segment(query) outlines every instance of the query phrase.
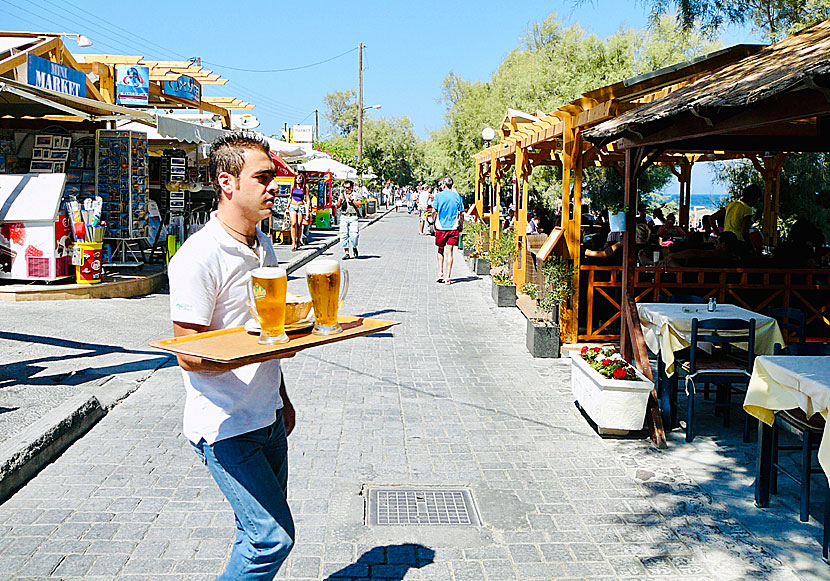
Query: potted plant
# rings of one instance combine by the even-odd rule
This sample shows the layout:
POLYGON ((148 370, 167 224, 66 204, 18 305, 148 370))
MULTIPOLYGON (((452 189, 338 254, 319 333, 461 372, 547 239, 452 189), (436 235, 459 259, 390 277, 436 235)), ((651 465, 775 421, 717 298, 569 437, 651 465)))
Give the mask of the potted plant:
POLYGON ((543 281, 542 289, 533 284, 524 285, 523 290, 529 297, 535 301, 537 308, 542 314, 542 318, 528 318, 527 325, 526 345, 530 353, 535 357, 558 358, 560 354, 560 327, 558 323, 559 306, 573 295, 573 266, 562 258, 548 259, 542 267, 543 281))
POLYGON ((626 215, 628 210, 627 206, 613 205, 608 206, 610 232, 626 232, 626 215))
POLYGON ((488 251, 487 258, 490 264, 490 272, 492 283, 492 296, 498 307, 516 307, 516 288, 514 284, 512 273, 513 263, 516 257, 515 236, 513 229, 507 229, 493 243, 488 251))
POLYGON ((464 248, 463 251, 465 256, 468 260, 472 270, 477 274, 485 274, 489 273, 489 263, 481 265, 486 267, 485 272, 479 272, 477 263, 482 259, 484 253, 485 241, 488 231, 488 227, 485 223, 478 221, 465 222, 461 236, 464 248))
POLYGON ((599 433, 605 435, 623 435, 643 428, 648 400, 653 384, 629 363, 624 360, 614 347, 585 347, 578 352, 571 352, 571 375, 572 391, 578 406, 596 423, 599 433))

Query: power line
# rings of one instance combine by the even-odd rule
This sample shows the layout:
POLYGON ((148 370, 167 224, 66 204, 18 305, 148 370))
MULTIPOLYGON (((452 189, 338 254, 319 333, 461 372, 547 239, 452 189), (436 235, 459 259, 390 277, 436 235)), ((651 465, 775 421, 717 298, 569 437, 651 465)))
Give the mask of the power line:
POLYGON ((210 62, 203 60, 202 62, 209 65, 236 71, 254 73, 274 73, 294 71, 309 68, 335 60, 359 49, 355 47, 340 54, 321 61, 305 65, 294 67, 279 69, 251 69, 239 68, 210 62))

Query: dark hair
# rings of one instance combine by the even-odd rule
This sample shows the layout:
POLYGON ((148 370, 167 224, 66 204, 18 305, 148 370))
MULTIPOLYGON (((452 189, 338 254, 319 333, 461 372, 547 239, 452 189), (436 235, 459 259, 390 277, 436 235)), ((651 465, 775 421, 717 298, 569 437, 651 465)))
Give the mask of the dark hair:
POLYGON ((754 202, 761 199, 763 196, 763 192, 758 185, 754 184, 750 184, 742 190, 741 199, 745 202, 754 202))
POLYGON ((453 180, 450 176, 446 176, 441 179, 440 183, 447 187, 450 190, 453 186, 453 180))
POLYGON ((353 187, 354 186, 354 182, 351 180, 345 180, 343 184, 344 187, 351 186, 353 187))
POLYGON ((218 174, 224 172, 238 178, 244 166, 245 158, 244 154, 246 150, 259 150, 267 154, 271 152, 266 140, 256 133, 245 131, 239 131, 226 134, 214 141, 211 145, 211 151, 209 159, 209 175, 218 200, 221 200, 221 187, 218 181, 218 174))

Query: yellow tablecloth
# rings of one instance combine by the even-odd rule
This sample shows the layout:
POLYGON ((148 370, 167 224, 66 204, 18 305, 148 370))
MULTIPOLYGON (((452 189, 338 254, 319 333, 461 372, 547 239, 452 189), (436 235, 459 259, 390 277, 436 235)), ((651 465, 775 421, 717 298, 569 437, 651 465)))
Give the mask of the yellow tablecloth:
MULTIPOLYGON (((761 356, 756 359, 743 406, 746 412, 769 425, 773 424, 775 411, 789 409, 800 408, 810 417, 818 412, 827 420, 830 401, 830 356, 761 356)), ((825 431, 818 453, 819 462, 826 475, 830 476, 830 444, 825 431)))
POLYGON ((776 319, 730 304, 718 305, 715 312, 708 312, 706 305, 675 304, 667 303, 638 303, 637 306, 646 344, 653 353, 659 353, 665 365, 666 374, 670 376, 674 374, 674 353, 690 345, 691 341, 691 326, 693 317, 702 320, 716 318, 724 318, 748 320, 752 318, 756 319, 755 342, 755 355, 766 355, 774 353, 774 343, 786 345, 776 319))

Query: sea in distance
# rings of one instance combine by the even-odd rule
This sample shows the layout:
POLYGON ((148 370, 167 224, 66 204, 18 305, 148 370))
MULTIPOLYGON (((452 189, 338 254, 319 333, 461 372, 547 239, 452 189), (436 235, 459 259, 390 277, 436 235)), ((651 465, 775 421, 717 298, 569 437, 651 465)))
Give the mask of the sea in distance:
MULTIPOLYGON (((690 208, 693 209, 696 207, 702 207, 708 210, 717 210, 721 205, 725 205, 729 200, 729 194, 723 193, 714 193, 710 194, 692 193, 690 197, 690 208)), ((679 194, 672 194, 666 200, 666 202, 674 202, 675 205, 679 204, 679 194)))

